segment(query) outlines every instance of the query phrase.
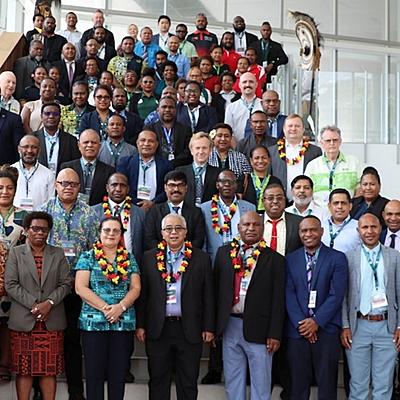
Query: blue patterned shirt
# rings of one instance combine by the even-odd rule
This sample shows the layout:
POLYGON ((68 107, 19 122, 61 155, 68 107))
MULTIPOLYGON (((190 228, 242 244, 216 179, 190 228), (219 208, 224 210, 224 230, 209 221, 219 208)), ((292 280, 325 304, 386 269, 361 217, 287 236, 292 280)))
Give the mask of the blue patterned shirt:
MULTIPOLYGON (((81 255, 74 269, 79 270, 90 271, 90 275, 89 286, 93 292, 108 304, 112 305, 117 304, 125 297, 130 287, 131 275, 135 273, 138 274, 138 266, 133 256, 129 255, 130 265, 128 271, 128 280, 122 281, 117 285, 107 280, 95 258, 93 250, 89 250, 81 255)), ((96 309, 83 301, 79 321, 80 319, 80 329, 87 331, 134 331, 136 324, 135 311, 134 307, 130 307, 126 311, 122 313, 118 322, 112 324, 107 321, 102 311, 96 309)))

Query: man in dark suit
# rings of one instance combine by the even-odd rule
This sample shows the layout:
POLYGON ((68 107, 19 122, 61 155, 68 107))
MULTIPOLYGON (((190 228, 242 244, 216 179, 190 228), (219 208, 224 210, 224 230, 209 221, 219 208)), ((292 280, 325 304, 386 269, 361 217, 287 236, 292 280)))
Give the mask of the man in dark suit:
POLYGON ((304 130, 304 123, 301 117, 297 114, 290 114, 285 120, 283 129, 284 131, 283 147, 280 151, 277 144, 269 148, 271 159, 271 174, 280 179, 288 196, 289 200, 292 200, 292 195, 289 189, 294 178, 299 175, 304 174, 307 164, 314 159, 322 155, 321 149, 317 146, 310 144, 307 140, 303 140, 304 130))
POLYGON ((185 242, 187 228, 185 219, 179 214, 169 214, 162 219, 162 236, 165 241, 163 245, 144 254, 141 272, 141 293, 137 305, 136 335, 139 341, 145 342, 150 379, 149 384, 149 398, 155 400, 170 399, 171 375, 174 368, 178 400, 196 400, 198 395, 197 382, 203 342, 210 343, 214 336, 215 320, 215 308, 212 272, 209 257, 203 252, 195 248, 185 242), (181 266, 187 263, 187 267, 181 266))
POLYGON ((117 55, 115 48, 115 46, 110 46, 112 45, 107 44, 106 40, 107 36, 107 32, 105 28, 101 26, 98 26, 94 28, 93 37, 99 43, 99 47, 98 52, 97 54, 100 59, 104 60, 105 65, 108 65, 108 63, 111 59, 117 55))
POLYGON ((291 398, 298 400, 309 400, 314 373, 318 387, 318 397, 326 399, 337 399, 337 377, 340 348, 339 333, 340 335, 342 304, 347 285, 348 267, 346 258, 343 253, 325 246, 321 241, 323 230, 320 220, 314 216, 307 216, 300 222, 299 233, 303 246, 286 257, 286 308, 288 317, 285 324, 285 335, 287 339, 287 352, 291 381, 291 398))
POLYGON ((194 247, 201 249, 203 248, 205 232, 205 225, 203 215, 199 208, 188 203, 184 200, 187 190, 187 180, 186 176, 183 172, 174 170, 167 173, 164 178, 164 188, 168 201, 163 203, 155 204, 146 215, 145 224, 145 235, 144 246, 145 250, 149 250, 155 248, 157 244, 162 240, 161 227, 161 221, 168 213, 177 213, 185 218, 187 226, 187 239, 191 241, 194 247))
POLYGON ((2 107, 0 107, 0 149, 1 147, 0 156, 0 165, 7 164, 12 164, 19 160, 18 148, 18 144, 21 139, 25 134, 20 116, 10 111, 6 110, 2 107))
POLYGON ((159 143, 158 154, 169 161, 174 168, 179 166, 191 164, 192 158, 189 148, 189 144, 192 134, 191 129, 176 121, 176 100, 169 96, 161 98, 158 107, 159 121, 147 125, 146 128, 157 133, 159 143))
POLYGON ((137 144, 138 154, 130 157, 125 157, 121 159, 117 165, 117 171, 122 173, 128 177, 130 190, 130 195, 133 199, 133 203, 137 205, 146 211, 152 207, 156 203, 161 203, 166 201, 166 197, 163 184, 165 174, 171 170, 171 166, 169 162, 156 154, 157 148, 159 144, 156 132, 148 130, 143 130, 139 135, 136 144, 137 144))
POLYGON ((46 103, 42 106, 41 115, 43 124, 43 128, 33 133, 33 134, 39 138, 40 144, 39 163, 50 169, 56 174, 60 171, 62 164, 78 158, 80 155, 76 138, 73 136, 65 132, 58 129, 60 121, 60 105, 57 103, 46 103))
POLYGON ((267 116, 268 120, 268 134, 273 137, 279 139, 284 136, 283 130, 284 122, 287 116, 280 113, 280 107, 281 103, 279 98, 279 94, 273 90, 267 90, 263 93, 261 101, 262 107, 267 116))
POLYGON ((202 131, 209 132, 217 122, 217 115, 215 109, 207 105, 200 103, 201 87, 199 83, 195 81, 190 81, 185 88, 185 97, 184 102, 179 102, 177 106, 177 121, 183 125, 191 129, 192 133, 202 131))
POLYGON ((269 22, 263 22, 260 29, 261 37, 258 41, 252 43, 250 47, 254 48, 257 53, 257 63, 265 68, 265 70, 267 77, 267 82, 271 82, 271 76, 276 75, 277 71, 277 67, 280 65, 284 65, 288 63, 288 58, 283 49, 280 43, 271 40, 272 29, 269 22))
POLYGON ((240 16, 236 16, 233 21, 233 27, 234 31, 233 33, 234 37, 233 48, 238 54, 244 55, 246 50, 253 42, 257 42, 258 39, 256 35, 246 31, 246 26, 244 18, 240 16))
POLYGON ((50 63, 60 60, 61 56, 62 48, 67 42, 66 38, 62 36, 55 33, 56 23, 56 19, 52 16, 47 16, 44 21, 43 27, 44 45, 44 56, 50 63))
POLYGON ((384 220, 387 228, 382 230, 380 237, 380 242, 386 246, 393 248, 400 251, 400 200, 390 200, 386 205, 382 214, 384 220))
POLYGON ((285 262, 284 258, 276 252, 270 250, 262 239, 263 227, 261 217, 254 211, 250 211, 241 216, 239 226, 240 240, 235 240, 230 243, 219 248, 215 261, 214 269, 216 284, 217 308, 217 326, 216 333, 223 336, 223 345, 225 388, 228 400, 244 399, 246 395, 246 371, 248 362, 250 368, 251 386, 251 400, 269 400, 271 396, 271 371, 273 354, 279 349, 285 316, 284 304, 285 262))
POLYGON ((85 200, 85 202, 91 206, 95 205, 101 202, 106 194, 106 186, 109 176, 115 172, 115 168, 102 162, 97 159, 101 147, 99 134, 94 129, 86 129, 80 134, 78 144, 81 157, 72 161, 68 162, 62 164, 61 168, 71 168, 77 172, 81 183, 80 188, 81 198, 85 200))
MULTIPOLYGON (((94 13, 92 17, 93 27, 83 32, 82 37, 80 42, 81 44, 81 48, 84 48, 88 40, 93 37, 94 31, 96 27, 101 26, 103 27, 105 21, 104 14, 102 10, 97 9, 94 13)), ((106 37, 105 42, 109 45, 115 48, 115 42, 113 33, 107 29, 105 29, 106 31, 106 37)))
POLYGON ((185 199, 187 203, 200 207, 201 203, 211 200, 212 196, 217 193, 216 183, 220 169, 216 167, 209 165, 208 162, 212 144, 208 134, 204 132, 199 132, 193 135, 189 143, 189 148, 193 157, 193 164, 180 167, 178 167, 177 170, 184 172, 187 178, 188 188, 185 199))

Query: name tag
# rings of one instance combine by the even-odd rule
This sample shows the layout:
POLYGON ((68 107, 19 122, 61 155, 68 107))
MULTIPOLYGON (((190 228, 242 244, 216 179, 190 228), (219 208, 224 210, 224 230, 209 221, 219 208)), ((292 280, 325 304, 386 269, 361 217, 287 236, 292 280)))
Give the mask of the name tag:
POLYGON ((387 298, 385 293, 377 293, 371 297, 371 303, 372 309, 375 309, 388 306, 388 303, 387 298))
POLYGON ((169 304, 176 304, 177 302, 177 296, 176 285, 175 283, 173 284, 169 284, 167 285, 166 296, 166 303, 169 304))
POLYGON ((64 251, 64 253, 67 258, 75 257, 76 255, 76 247, 74 242, 72 241, 62 241, 62 243, 61 244, 64 251))
POLYGON ((21 208, 27 211, 33 211, 33 199, 31 198, 23 198, 22 200, 21 198, 20 206, 21 208))
POLYGON ((248 288, 250 281, 250 279, 246 278, 242 278, 241 282, 240 287, 239 295, 242 296, 246 296, 248 288))
POLYGON ((311 290, 309 296, 308 308, 311 309, 315 308, 316 306, 317 295, 317 291, 315 290, 311 290))
POLYGON ((139 185, 138 184, 137 194, 137 198, 143 200, 151 200, 150 197, 150 192, 151 190, 149 186, 139 185))
POLYGON ((264 69, 265 68, 268 66, 268 62, 267 61, 263 61, 262 65, 264 69))
POLYGON ((169 153, 168 156, 168 161, 172 161, 176 158, 175 157, 173 153, 169 153))
POLYGON ((48 168, 54 173, 56 173, 56 164, 54 163, 48 163, 48 168))

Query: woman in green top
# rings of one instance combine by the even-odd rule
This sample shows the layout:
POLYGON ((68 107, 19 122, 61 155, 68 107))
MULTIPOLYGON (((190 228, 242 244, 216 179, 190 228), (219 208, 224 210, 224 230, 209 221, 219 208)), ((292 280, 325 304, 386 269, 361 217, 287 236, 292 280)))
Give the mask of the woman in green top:
POLYGON ((75 288, 77 293, 83 301, 80 319, 80 325, 85 363, 87 400, 104 399, 104 382, 107 378, 108 400, 120 400, 124 398, 125 375, 129 368, 130 356, 133 349, 133 332, 135 328, 135 312, 133 305, 140 292, 140 282, 138 266, 133 256, 129 254, 123 244, 124 225, 119 218, 111 217, 102 221, 100 225, 100 239, 93 245, 93 249, 82 254, 75 267, 76 273, 75 288))

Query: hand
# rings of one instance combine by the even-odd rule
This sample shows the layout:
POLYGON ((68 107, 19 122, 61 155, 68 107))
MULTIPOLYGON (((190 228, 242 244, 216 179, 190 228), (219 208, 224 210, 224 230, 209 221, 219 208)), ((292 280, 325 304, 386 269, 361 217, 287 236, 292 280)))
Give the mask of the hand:
POLYGON ((34 306, 31 311, 32 313, 35 317, 37 321, 45 321, 48 319, 48 315, 51 311, 52 305, 47 300, 45 301, 34 305, 34 306))
POLYGON ((342 346, 347 349, 351 349, 352 339, 352 333, 350 328, 343 328, 342 331, 340 338, 342 346))
POLYGON ((118 322, 123 310, 119 304, 109 305, 105 310, 104 308, 103 312, 108 322, 112 324, 118 322))
POLYGON ((318 339, 317 337, 317 333, 313 333, 309 335, 306 339, 312 344, 316 343, 317 339, 318 339))
POLYGON ((270 63, 272 64, 268 64, 265 68, 265 70, 266 74, 269 74, 273 68, 274 66, 274 64, 270 63))
POLYGON ((279 350, 280 345, 280 341, 276 339, 268 338, 266 343, 266 347, 269 354, 274 353, 279 350))
POLYGON ((145 329, 141 328, 137 328, 135 332, 136 338, 137 338, 139 342, 143 343, 145 342, 146 332, 145 334, 145 329))
POLYGON ((137 205, 145 211, 149 210, 153 205, 154 203, 152 201, 148 200, 142 200, 138 202, 137 205))
POLYGON ((396 350, 399 351, 400 351, 400 328, 397 328, 394 335, 393 340, 394 344, 395 342, 396 350))
POLYGON ((203 342, 208 343, 212 342, 214 338, 214 334, 212 332, 204 331, 203 333, 202 331, 202 336, 203 342))
POLYGON ((299 326, 298 329, 300 334, 305 337, 308 338, 311 334, 316 333, 318 329, 318 325, 313 318, 307 318, 299 322, 299 326))

